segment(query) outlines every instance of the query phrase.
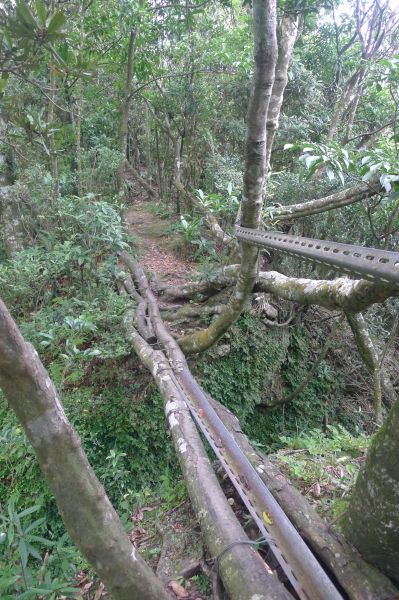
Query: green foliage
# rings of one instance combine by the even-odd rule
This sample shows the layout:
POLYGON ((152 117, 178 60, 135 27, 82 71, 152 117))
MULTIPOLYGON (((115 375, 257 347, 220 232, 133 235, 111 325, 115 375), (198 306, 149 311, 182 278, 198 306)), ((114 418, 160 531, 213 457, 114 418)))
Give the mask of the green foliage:
POLYGON ((210 193, 212 194, 206 194, 200 189, 196 190, 197 195, 201 203, 206 209, 208 211, 216 214, 219 218, 232 220, 236 216, 239 204, 238 195, 237 193, 233 193, 233 186, 232 182, 228 182, 225 194, 210 193))
POLYGON ((187 491, 185 483, 183 479, 176 480, 176 476, 172 477, 168 466, 164 473, 160 477, 161 484, 160 489, 160 493, 167 506, 172 507, 177 505, 183 502, 187 497, 187 491))
POLYGON ((0 282, 4 301, 14 306, 15 313, 32 310, 61 297, 75 295, 77 291, 93 297, 95 288, 104 283, 108 283, 114 269, 118 252, 127 247, 119 214, 112 205, 104 201, 94 200, 92 196, 79 197, 67 197, 60 200, 56 208, 46 216, 39 214, 37 218, 45 223, 45 229, 39 233, 41 245, 36 245, 21 252, 15 260, 6 261, 0 265, 0 282))
MULTIPOLYGON (((40 63, 44 49, 50 49, 52 44, 64 37, 63 27, 65 22, 65 16, 62 11, 50 12, 41 0, 35 0, 32 7, 24 0, 20 0, 16 3, 15 10, 4 19, 0 31, 0 61, 4 72, 8 77, 8 71, 16 70, 37 69, 40 63)), ((3 81, 9 79, 3 75, 3 81)), ((5 84, 0 90, 3 91, 5 84)))
POLYGON ((304 146, 301 144, 293 144, 289 143, 284 145, 284 150, 301 150, 301 155, 298 160, 303 161, 308 172, 308 178, 311 178, 320 168, 325 168, 328 179, 332 181, 338 176, 343 185, 345 181, 344 173, 354 168, 354 162, 347 149, 339 144, 331 142, 328 146, 324 144, 307 144, 304 146))
POLYGON ((22 598, 47 598, 54 600, 61 595, 71 594, 76 598, 79 590, 74 584, 73 577, 80 562, 79 556, 75 549, 68 544, 68 539, 66 535, 62 536, 58 541, 51 540, 46 533, 46 517, 37 517, 37 513, 43 508, 40 502, 20 511, 16 508, 18 497, 12 496, 9 500, 4 511, 0 510, 0 594, 3 599, 7 600, 15 597, 22 598))
POLYGON ((94 193, 104 195, 114 195, 117 191, 117 173, 122 157, 120 152, 112 149, 105 144, 106 140, 101 140, 101 143, 94 145, 87 150, 83 150, 81 154, 82 166, 81 183, 84 190, 88 193, 94 193))
POLYGON ((201 573, 199 574, 194 576, 190 579, 195 583, 196 583, 199 589, 202 594, 206 594, 210 592, 209 591, 211 583, 209 578, 205 573, 201 573))
POLYGON ((333 518, 342 514, 347 507, 349 495, 363 461, 365 452, 369 443, 369 438, 363 435, 353 436, 342 425, 328 427, 326 433, 316 429, 289 436, 280 436, 280 440, 284 445, 284 449, 278 451, 275 457, 277 463, 299 487, 317 501, 319 509, 333 518))

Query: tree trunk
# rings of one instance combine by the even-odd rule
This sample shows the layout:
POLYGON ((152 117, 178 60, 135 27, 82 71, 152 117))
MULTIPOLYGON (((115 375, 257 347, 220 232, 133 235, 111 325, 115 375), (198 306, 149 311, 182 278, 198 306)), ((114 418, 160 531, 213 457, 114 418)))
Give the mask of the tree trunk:
POLYGON ((22 189, 18 189, 17 186, 4 186, 0 188, 0 238, 4 247, 7 257, 12 259, 24 246, 24 241, 26 237, 26 233, 24 230, 22 216, 21 212, 22 196, 27 193, 22 189))
POLYGON ((0 384, 10 405, 16 413, 33 447, 43 473, 56 499, 58 507, 66 528, 75 544, 91 564, 105 585, 114 600, 131 600, 136 597, 145 600, 167 600, 168 596, 151 570, 140 557, 125 533, 118 517, 89 463, 76 433, 66 417, 54 386, 41 362, 35 349, 25 341, 5 306, 0 299, 0 384))
POLYGON ((119 150, 122 156, 121 164, 118 171, 118 188, 121 189, 123 181, 123 173, 125 161, 127 158, 128 132, 129 117, 131 90, 132 92, 133 70, 136 38, 137 36, 137 30, 132 29, 130 33, 129 41, 127 65, 126 80, 124 94, 124 96, 121 107, 119 138, 119 150))
MULTIPOLYGON (((59 195, 58 157, 57 159, 54 130, 48 134, 49 144, 49 151, 50 169, 52 178, 53 198, 57 199, 59 195)), ((50 90, 49 91, 49 98, 47 120, 49 125, 54 129, 54 104, 56 88, 55 79, 55 66, 51 60, 49 68, 50 72, 49 83, 50 90)))
POLYGON ((288 70, 292 55, 295 42, 298 36, 299 28, 299 18, 286 13, 282 18, 278 31, 278 55, 275 72, 275 77, 267 115, 267 136, 266 159, 266 172, 270 167, 270 162, 271 154, 275 133, 278 127, 281 108, 283 101, 284 93, 288 80, 288 70))
MULTIPOLYGON (((276 20, 276 0, 254 0, 253 7, 254 46, 255 63, 252 88, 247 117, 246 157, 243 181, 243 197, 241 205, 241 226, 255 228, 259 226, 263 205, 263 195, 265 182, 267 137, 266 122, 270 98, 273 85, 277 53, 276 20)), ((214 344, 238 318, 256 280, 258 250, 253 245, 243 242, 241 246, 241 265, 235 289, 223 313, 205 330, 183 337, 180 341, 183 351, 190 354, 205 350, 214 344)))
POLYGON ((131 325, 131 319, 128 315, 125 322, 128 339, 144 364, 151 372, 159 388, 165 403, 165 414, 182 470, 193 508, 204 536, 206 545, 212 557, 221 556, 217 562, 221 578, 231 600, 288 600, 292 597, 275 577, 269 571, 257 552, 248 545, 248 538, 241 527, 220 487, 208 457, 179 388, 175 384, 172 370, 166 357, 162 352, 153 350, 143 339, 131 325))
POLYGON ((345 523, 345 529, 347 536, 357 548, 366 560, 377 566, 396 583, 399 584, 399 438, 399 401, 391 410, 379 432, 374 437, 371 443, 365 464, 359 474, 351 500, 349 509, 345 523))
MULTIPOLYGON (((343 120, 344 115, 357 95, 361 93, 361 88, 366 72, 365 68, 359 68, 345 83, 340 97, 335 106, 333 115, 331 119, 328 132, 326 138, 327 143, 332 141, 336 135, 339 127, 343 120)), ((353 118, 354 120, 355 114, 354 113, 353 118)))
POLYGON ((356 342, 359 353, 366 367, 372 378, 373 384, 373 400, 376 419, 377 423, 381 424, 382 420, 382 400, 381 377, 381 368, 379 355, 372 340, 362 313, 358 313, 346 312, 348 322, 350 326, 356 342))

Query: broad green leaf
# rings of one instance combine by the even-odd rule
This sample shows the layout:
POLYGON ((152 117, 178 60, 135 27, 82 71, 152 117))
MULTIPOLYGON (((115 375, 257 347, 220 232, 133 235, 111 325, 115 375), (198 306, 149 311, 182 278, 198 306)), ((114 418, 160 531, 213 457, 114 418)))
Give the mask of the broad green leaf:
POLYGON ((65 22, 65 15, 61 12, 57 12, 51 19, 47 29, 47 33, 51 35, 57 32, 57 30, 61 29, 65 22))
POLYGON ((46 24, 47 13, 47 9, 42 0, 35 0, 35 7, 40 21, 43 26, 46 24))
POLYGON ((30 544, 26 544, 26 547, 27 553, 35 558, 40 561, 42 560, 42 558, 40 554, 36 548, 35 548, 30 544))
POLYGON ((331 181, 335 179, 335 175, 332 169, 328 168, 326 168, 326 172, 329 179, 331 181))
POLYGON ((34 505, 24 510, 20 513, 18 514, 19 518, 22 518, 28 515, 38 511, 41 507, 41 505, 34 505))
POLYGON ((26 3, 21 1, 17 5, 16 9, 16 13, 18 17, 22 24, 26 25, 30 30, 36 30, 37 24, 29 8, 26 3))
POLYGON ((18 545, 22 564, 24 568, 27 566, 28 556, 28 552, 26 544, 24 539, 20 539, 18 545))
POLYGON ((309 169, 316 164, 321 162, 321 157, 316 155, 309 155, 304 158, 305 163, 307 168, 309 169))
POLYGON ((47 520, 43 517, 36 520, 32 523, 24 530, 25 534, 26 535, 34 530, 46 521, 47 520))

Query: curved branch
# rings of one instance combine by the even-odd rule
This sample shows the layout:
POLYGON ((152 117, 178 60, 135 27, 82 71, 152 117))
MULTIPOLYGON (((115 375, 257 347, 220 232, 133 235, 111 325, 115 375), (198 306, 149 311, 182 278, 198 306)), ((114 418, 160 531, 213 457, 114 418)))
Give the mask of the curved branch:
MULTIPOLYGON (((247 117, 246 157, 243 181, 243 197, 241 205, 241 224, 245 227, 257 228, 261 218, 266 168, 266 148, 267 140, 266 121, 273 84, 277 57, 276 14, 276 0, 254 0, 253 7, 254 46, 255 60, 253 82, 247 117)), ((252 244, 241 243, 241 265, 235 289, 222 314, 205 330, 184 337, 179 341, 184 353, 193 353, 202 351, 212 346, 239 317, 256 280, 258 251, 252 244)))
POLYGON ((325 212, 346 206, 386 192, 380 183, 380 178, 376 175, 368 181, 346 189, 325 197, 296 204, 276 207, 272 209, 272 220, 286 221, 325 212))

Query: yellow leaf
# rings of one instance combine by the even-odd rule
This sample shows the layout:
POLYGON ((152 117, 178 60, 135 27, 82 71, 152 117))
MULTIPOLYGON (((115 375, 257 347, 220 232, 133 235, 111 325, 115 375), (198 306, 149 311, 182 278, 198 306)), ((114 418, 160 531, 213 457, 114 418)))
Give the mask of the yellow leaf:
POLYGON ((265 510, 262 514, 263 521, 267 524, 270 525, 274 524, 273 523, 273 521, 270 516, 265 510))

